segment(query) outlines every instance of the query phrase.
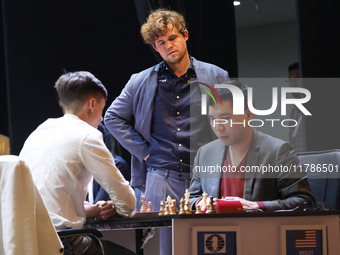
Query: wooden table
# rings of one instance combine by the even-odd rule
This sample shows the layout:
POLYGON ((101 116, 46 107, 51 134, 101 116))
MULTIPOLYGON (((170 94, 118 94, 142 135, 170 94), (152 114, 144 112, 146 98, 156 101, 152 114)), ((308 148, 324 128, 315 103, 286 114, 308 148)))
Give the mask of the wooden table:
POLYGON ((171 227, 173 234, 173 254, 178 255, 188 255, 192 254, 192 245, 193 239, 192 234, 193 228, 202 227, 211 227, 212 231, 216 227, 234 227, 238 228, 238 232, 240 244, 237 254, 251 255, 276 254, 281 254, 282 242, 280 231, 281 226, 303 226, 320 225, 325 226, 327 233, 327 243, 328 255, 340 255, 339 242, 339 219, 340 211, 295 211, 293 212, 276 212, 272 213, 260 212, 229 213, 207 214, 177 215, 160 216, 156 213, 149 213, 137 214, 132 218, 120 218, 113 220, 88 221, 84 227, 96 228, 101 231, 134 230, 136 235, 135 242, 136 252, 138 255, 143 254, 143 249, 140 248, 143 238, 143 233, 146 229, 166 227, 171 227))

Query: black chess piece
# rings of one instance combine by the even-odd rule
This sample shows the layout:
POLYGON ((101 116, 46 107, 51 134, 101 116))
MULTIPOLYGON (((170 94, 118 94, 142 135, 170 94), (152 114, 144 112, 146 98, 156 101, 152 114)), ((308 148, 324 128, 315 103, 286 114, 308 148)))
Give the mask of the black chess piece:
POLYGON ((215 208, 214 201, 214 197, 212 196, 208 197, 210 198, 209 204, 210 206, 208 210, 207 209, 206 214, 209 214, 216 213, 215 208))

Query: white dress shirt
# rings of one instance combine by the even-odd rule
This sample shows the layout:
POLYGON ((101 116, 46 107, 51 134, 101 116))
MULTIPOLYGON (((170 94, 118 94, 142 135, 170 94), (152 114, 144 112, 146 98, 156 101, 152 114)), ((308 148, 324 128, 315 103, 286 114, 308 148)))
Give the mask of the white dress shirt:
POLYGON ((104 144, 101 132, 80 119, 76 116, 71 114, 65 114, 62 118, 48 119, 37 128, 27 139, 19 156, 28 164, 35 183, 49 212, 51 218, 54 224, 57 229, 82 227, 86 220, 86 215, 84 207, 84 201, 86 197, 88 184, 93 176, 96 180, 108 193, 112 201, 115 205, 118 214, 124 216, 133 216, 136 211, 136 201, 133 189, 129 185, 115 166, 114 160, 112 155, 104 144))

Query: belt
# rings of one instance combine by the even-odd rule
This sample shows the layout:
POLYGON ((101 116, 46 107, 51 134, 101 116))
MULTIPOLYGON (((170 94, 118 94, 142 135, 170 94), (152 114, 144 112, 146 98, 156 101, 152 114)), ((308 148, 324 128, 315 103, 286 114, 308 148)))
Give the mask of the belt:
POLYGON ((166 178, 170 177, 171 178, 177 178, 190 179, 190 172, 181 172, 173 170, 165 169, 154 168, 154 167, 149 166, 148 165, 147 170, 151 172, 155 172, 166 177, 166 178))

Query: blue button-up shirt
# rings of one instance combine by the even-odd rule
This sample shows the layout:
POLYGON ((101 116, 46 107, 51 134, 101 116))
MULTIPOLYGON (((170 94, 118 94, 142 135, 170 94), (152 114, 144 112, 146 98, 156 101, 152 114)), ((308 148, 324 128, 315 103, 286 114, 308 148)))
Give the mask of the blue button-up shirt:
POLYGON ((197 82, 195 82, 196 78, 195 72, 191 63, 186 73, 182 77, 178 77, 163 63, 158 74, 158 88, 155 98, 153 115, 152 120, 152 127, 149 157, 146 162, 149 166, 160 169, 168 169, 183 172, 190 172, 197 149, 207 141, 207 135, 201 132, 209 132, 209 125, 206 116, 202 116, 200 107, 201 95, 197 82))

